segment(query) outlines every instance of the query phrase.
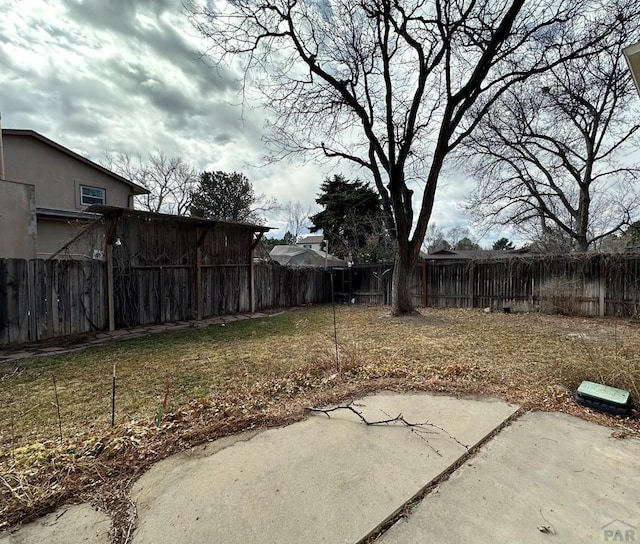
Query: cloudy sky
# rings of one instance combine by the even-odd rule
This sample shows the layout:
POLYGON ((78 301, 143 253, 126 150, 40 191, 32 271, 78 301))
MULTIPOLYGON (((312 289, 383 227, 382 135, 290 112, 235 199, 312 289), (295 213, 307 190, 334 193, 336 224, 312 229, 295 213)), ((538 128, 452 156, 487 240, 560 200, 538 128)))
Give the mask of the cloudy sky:
MULTIPOLYGON (((316 207, 314 200, 324 177, 343 171, 348 177, 367 179, 364 172, 355 172, 343 164, 304 164, 280 163, 264 166, 262 137, 265 114, 259 107, 243 108, 240 104, 238 74, 208 66, 198 58, 203 44, 189 24, 179 0, 22 0, 18 2, 5 2, 0 20, 0 108, 3 128, 32 129, 96 161, 100 161, 105 151, 140 154, 161 150, 167 155, 181 157, 202 170, 240 171, 248 176, 256 191, 284 202, 291 200, 316 207)), ((441 183, 432 220, 443 229, 468 225, 468 219, 459 208, 471 188, 459 178, 441 183)), ((268 225, 282 230, 284 219, 275 215, 268 218, 268 225)), ((490 232, 481 242, 488 243, 497 236, 490 232)))

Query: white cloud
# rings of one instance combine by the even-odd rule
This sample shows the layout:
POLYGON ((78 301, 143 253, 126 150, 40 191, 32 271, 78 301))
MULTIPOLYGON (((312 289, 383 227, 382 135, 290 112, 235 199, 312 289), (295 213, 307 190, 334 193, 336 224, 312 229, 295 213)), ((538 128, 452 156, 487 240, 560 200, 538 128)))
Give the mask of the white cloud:
MULTIPOLYGON (((263 108, 240 107, 239 76, 227 68, 207 66, 199 57, 202 43, 187 20, 180 0, 109 0, 27 0, 7 4, 0 20, 0 109, 5 127, 32 129, 94 160, 100 160, 104 151, 147 154, 156 150, 191 161, 197 168, 244 172, 253 184, 256 191, 284 202, 299 201, 306 207, 315 205, 319 185, 325 177, 342 171, 347 177, 367 179, 364 173, 343 164, 329 163, 321 165, 283 162, 264 165, 263 128, 267 113, 263 108)), ((469 220, 456 204, 464 200, 469 191, 468 183, 460 180, 440 186, 433 218, 441 227, 465 224, 469 220)), ((273 226, 284 228, 284 219, 273 214, 269 219, 273 226)))

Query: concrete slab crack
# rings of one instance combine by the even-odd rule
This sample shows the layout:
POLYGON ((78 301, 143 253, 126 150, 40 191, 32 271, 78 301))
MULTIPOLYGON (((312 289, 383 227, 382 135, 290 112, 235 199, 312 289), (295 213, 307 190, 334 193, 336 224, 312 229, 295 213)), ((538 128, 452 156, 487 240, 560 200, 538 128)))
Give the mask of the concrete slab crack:
POLYGON ((354 544, 373 544, 400 520, 409 517, 412 509, 420 503, 424 498, 437 489, 439 485, 448 480, 457 470, 471 459, 476 456, 483 447, 492 440, 506 428, 527 412, 524 408, 519 408, 499 425, 471 448, 467 448, 467 452, 454 463, 432 480, 420 491, 409 500, 402 505, 389 517, 362 539, 354 544))

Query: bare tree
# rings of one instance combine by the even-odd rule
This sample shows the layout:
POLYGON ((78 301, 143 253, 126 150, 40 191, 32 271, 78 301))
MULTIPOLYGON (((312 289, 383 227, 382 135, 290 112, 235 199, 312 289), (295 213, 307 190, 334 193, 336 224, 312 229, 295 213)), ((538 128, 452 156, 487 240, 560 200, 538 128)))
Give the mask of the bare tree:
POLYGON ((444 231, 434 222, 430 222, 424 237, 422 249, 429 254, 444 249, 450 249, 451 245, 448 240, 446 240, 444 231))
POLYGON ((448 230, 446 236, 446 240, 450 243, 453 248, 458 248, 458 244, 465 239, 470 240, 471 234, 469 228, 464 226, 457 225, 453 227, 448 230))
POLYGON ((538 249, 555 252, 575 249, 584 251, 636 219, 640 208, 640 192, 634 187, 640 178, 640 170, 635 165, 625 164, 623 159, 630 149, 637 149, 640 120, 632 77, 625 63, 622 50, 636 31, 640 18, 636 17, 629 24, 608 35, 600 51, 590 56, 570 60, 546 73, 508 90, 483 118, 479 128, 469 140, 463 162, 474 165, 473 171, 481 183, 468 204, 479 218, 502 224, 514 224, 531 237, 538 249))
POLYGON ((169 158, 161 151, 149 154, 147 161, 143 161, 140 155, 132 156, 128 154, 110 153, 105 154, 105 166, 128 179, 148 189, 151 193, 137 197, 137 202, 145 211, 158 212, 180 215, 186 215, 190 209, 192 192, 198 180, 198 174, 192 166, 181 158, 175 157, 169 158))
POLYGON ((470 249, 480 249, 479 244, 471 238, 472 235, 468 227, 457 225, 449 229, 446 233, 433 222, 427 228, 422 249, 430 253, 442 250, 455 249, 461 250, 470 249))
POLYGON ((311 206, 304 207, 300 201, 289 201, 282 207, 286 217, 286 228, 288 232, 292 233, 296 240, 306 230, 308 230, 311 225, 310 217, 312 214, 311 206))
POLYGON ((437 0, 429 3, 422 0, 262 0, 232 0, 200 5, 194 1, 190 6, 194 23, 209 43, 207 53, 217 61, 240 62, 245 75, 244 92, 261 92, 266 106, 275 114, 269 137, 277 158, 296 153, 347 160, 369 171, 382 198, 388 229, 396 240, 397 252, 392 283, 392 313, 397 315, 414 310, 408 285, 431 215, 438 182, 446 157, 472 133, 487 110, 514 84, 558 65, 570 56, 589 54, 607 33, 616 28, 628 15, 608 0, 437 0))

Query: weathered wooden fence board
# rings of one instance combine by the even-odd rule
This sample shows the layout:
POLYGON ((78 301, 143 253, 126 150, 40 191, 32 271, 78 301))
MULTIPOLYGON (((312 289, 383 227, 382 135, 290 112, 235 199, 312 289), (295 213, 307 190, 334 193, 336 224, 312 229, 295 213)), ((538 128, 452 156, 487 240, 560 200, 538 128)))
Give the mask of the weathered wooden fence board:
POLYGON ((30 342, 60 336, 83 333, 104 328, 105 324, 103 297, 104 263, 92 261, 0 259, 0 345, 30 342))
POLYGON ((489 307, 495 309, 508 307, 513 311, 537 311, 575 315, 615 315, 624 316, 637 315, 640 298, 640 278, 638 274, 640 257, 627 255, 610 255, 588 254, 579 256, 545 257, 521 257, 496 260, 432 261, 427 263, 427 278, 426 287, 427 305, 433 307, 489 307))
MULTIPOLYGON (((445 307, 509 307, 513 311, 559 312, 574 315, 637 316, 640 311, 640 255, 593 255, 574 257, 523 257, 495 260, 438 260, 416 267, 411 282, 412 298, 416 306, 445 307)), ((297 269, 271 264, 235 264, 228 262, 236 258, 222 238, 203 251, 199 275, 196 262, 182 257, 182 264, 163 263, 130 265, 121 260, 114 265, 116 280, 114 290, 116 325, 121 327, 197 318, 198 292, 203 317, 225 314, 332 301, 332 274, 322 269, 308 268, 297 269), (255 284, 251 290, 251 274, 255 284)), ((0 259, 0 345, 13 344, 104 329, 108 326, 106 271, 105 263, 97 261, 0 259)), ((371 304, 388 304, 390 300, 392 265, 375 264, 333 270, 333 282, 337 300, 371 304)))
POLYGON ((208 266, 202 269, 203 317, 234 313, 251 312, 250 289, 250 273, 249 266, 208 266))
MULTIPOLYGON (((182 265, 123 267, 119 265, 115 275, 115 304, 116 328, 130 327, 144 324, 196 319, 196 265, 182 265)), ((255 310, 279 307, 287 307, 310 303, 327 302, 331 301, 330 274, 322 269, 294 269, 275 265, 259 264, 254 266, 255 296, 255 310)), ((252 310, 251 291, 251 269, 250 265, 207 264, 200 267, 200 286, 202 317, 248 312, 252 310)))
MULTIPOLYGON (((440 307, 510 309, 514 311, 536 311, 591 316, 603 315, 630 316, 640 315, 640 256, 587 254, 576 256, 525 256, 488 260, 447 259, 430 260, 416 267, 412 278, 411 293, 415 306, 440 307)), ((357 302, 384 304, 390 302, 390 281, 393 265, 357 265, 350 269, 342 269, 335 272, 336 291, 339 295, 357 302)))
POLYGON ((331 276, 326 270, 314 268, 291 268, 273 264, 259 264, 254 267, 255 281, 256 309, 260 310, 277 307, 289 307, 312 303, 331 302, 331 276))
POLYGON ((29 261, 16 259, 1 259, 0 264, 0 343, 19 343, 29 341, 28 314, 29 310, 28 306, 29 294, 27 290, 27 273, 29 261))

